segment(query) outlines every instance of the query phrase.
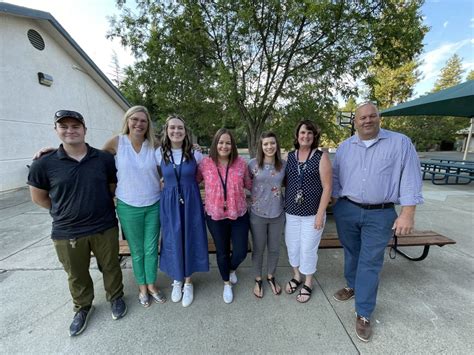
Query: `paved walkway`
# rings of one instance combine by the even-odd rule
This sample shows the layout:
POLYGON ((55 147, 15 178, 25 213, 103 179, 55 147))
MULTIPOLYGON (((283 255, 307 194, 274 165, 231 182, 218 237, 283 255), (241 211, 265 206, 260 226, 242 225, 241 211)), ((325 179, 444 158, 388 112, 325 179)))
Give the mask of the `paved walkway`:
MULTIPOLYGON (((431 229, 457 240, 457 245, 432 248, 427 259, 421 262, 411 262, 399 256, 393 260, 387 256, 378 295, 378 306, 373 316, 374 334, 372 342, 366 344, 359 341, 354 334, 354 302, 339 303, 332 300, 332 294, 344 284, 342 250, 320 250, 312 300, 307 304, 299 304, 290 295, 273 296, 266 284, 264 299, 258 300, 252 295, 253 279, 251 274, 250 255, 238 271, 239 283, 235 288, 235 302, 227 306, 222 300, 222 286, 215 261, 211 257, 211 272, 195 276, 195 302, 186 310, 179 304, 152 305, 149 309, 142 308, 136 300, 137 292, 129 262, 125 261, 123 270, 128 314, 121 320, 113 322, 102 286, 102 276, 94 264, 92 273, 96 286, 95 310, 87 330, 78 338, 70 338, 67 333, 73 314, 66 276, 57 260, 49 235, 51 221, 47 212, 33 205, 26 189, 0 194, 0 354, 21 353, 51 354, 56 353, 171 353, 341 353, 345 354, 414 353, 474 353, 474 286, 473 282, 474 260, 474 184, 466 186, 435 186, 425 181, 424 190, 426 203, 417 209, 416 229, 431 229)), ((291 275, 283 242, 277 277, 282 283, 291 275)), ((157 285, 169 296, 171 289, 169 279, 160 272, 157 285)), ((329 220, 327 228, 334 228, 333 221, 329 220)), ((411 252, 415 254, 422 248, 412 248, 411 252)))

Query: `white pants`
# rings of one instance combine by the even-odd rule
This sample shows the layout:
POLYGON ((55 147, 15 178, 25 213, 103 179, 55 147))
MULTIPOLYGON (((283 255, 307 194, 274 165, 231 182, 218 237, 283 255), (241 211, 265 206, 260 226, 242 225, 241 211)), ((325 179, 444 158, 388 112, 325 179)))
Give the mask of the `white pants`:
POLYGON ((299 271, 305 275, 310 275, 315 273, 318 258, 317 253, 323 230, 323 228, 319 230, 315 229, 314 225, 315 221, 315 216, 299 216, 286 214, 285 239, 289 258, 289 262, 292 267, 299 267, 299 271))

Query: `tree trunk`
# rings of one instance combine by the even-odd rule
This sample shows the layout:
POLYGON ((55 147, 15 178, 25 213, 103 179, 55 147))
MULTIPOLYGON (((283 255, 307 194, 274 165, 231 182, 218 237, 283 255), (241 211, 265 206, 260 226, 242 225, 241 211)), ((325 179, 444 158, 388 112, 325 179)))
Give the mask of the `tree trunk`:
POLYGON ((254 124, 248 120, 247 121, 248 145, 248 147, 249 153, 251 158, 254 158, 256 156, 257 148, 259 141, 260 136, 263 130, 262 127, 264 126, 259 124, 254 124))

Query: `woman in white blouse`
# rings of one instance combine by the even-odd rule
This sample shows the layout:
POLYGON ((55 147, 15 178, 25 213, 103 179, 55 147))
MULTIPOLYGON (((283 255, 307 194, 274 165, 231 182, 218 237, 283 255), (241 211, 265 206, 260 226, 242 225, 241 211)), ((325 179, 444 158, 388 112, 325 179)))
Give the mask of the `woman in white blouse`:
POLYGON ((153 128, 148 110, 142 106, 133 106, 125 113, 122 134, 109 139, 103 149, 115 155, 118 181, 116 190, 117 204, 117 212, 121 225, 130 248, 134 275, 139 288, 138 298, 141 305, 149 307, 151 299, 157 303, 164 303, 166 299, 155 286, 157 274, 158 254, 158 239, 160 227, 159 217, 160 209, 160 187, 159 178, 155 156, 155 141, 153 128))

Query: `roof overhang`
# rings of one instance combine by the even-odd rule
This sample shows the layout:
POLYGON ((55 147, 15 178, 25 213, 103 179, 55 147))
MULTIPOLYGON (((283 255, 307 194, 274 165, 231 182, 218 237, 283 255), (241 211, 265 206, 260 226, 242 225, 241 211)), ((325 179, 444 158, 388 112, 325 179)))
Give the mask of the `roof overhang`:
POLYGON ((126 111, 131 105, 117 88, 75 41, 61 25, 50 13, 2 2, 0 2, 0 13, 6 14, 14 16, 28 18, 36 21, 41 29, 59 43, 62 47, 79 65, 76 69, 81 71, 87 74, 105 91, 126 111))

